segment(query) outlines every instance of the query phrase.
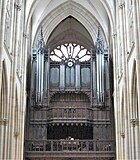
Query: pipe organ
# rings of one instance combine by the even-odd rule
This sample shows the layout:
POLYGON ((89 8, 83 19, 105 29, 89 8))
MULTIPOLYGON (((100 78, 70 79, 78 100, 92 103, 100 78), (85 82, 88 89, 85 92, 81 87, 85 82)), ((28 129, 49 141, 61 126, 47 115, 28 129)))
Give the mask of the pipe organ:
MULTIPOLYGON (((112 102, 111 97, 110 79, 109 58, 106 50, 104 49, 103 42, 100 35, 100 31, 98 31, 97 41, 96 39, 95 47, 90 50, 78 44, 74 43, 68 43, 62 44, 54 49, 50 48, 46 49, 42 32, 41 31, 41 36, 38 42, 38 48, 33 50, 32 72, 31 75, 31 84, 30 113, 31 111, 30 120, 30 124, 34 126, 42 124, 42 126, 46 127, 47 124, 47 131, 44 127, 42 130, 40 127, 40 135, 35 136, 38 129, 33 127, 32 129, 34 133, 29 133, 29 137, 34 138, 44 137, 53 138, 52 132, 57 132, 53 126, 49 127, 56 124, 59 131, 62 132, 60 124, 66 125, 66 128, 63 128, 63 131, 68 132, 61 135, 62 137, 70 134, 74 136, 74 134, 71 130, 73 125, 82 125, 78 129, 83 135, 80 135, 80 137, 86 137, 86 130, 82 132, 81 129, 85 129, 84 124, 88 130, 92 130, 92 132, 87 136, 99 139, 99 138, 103 137, 107 137, 112 135, 110 115, 112 102), (68 125, 71 125, 70 129, 68 129, 68 125), (104 128, 100 128, 99 126, 104 126, 104 128), (98 130, 100 133, 99 135, 98 130)), ((55 136, 54 137, 57 137, 57 133, 55 136)), ((73 128, 77 128, 76 126, 73 128)))
MULTIPOLYGON (((94 44, 91 37, 87 38, 88 42, 83 38, 78 39, 75 31, 71 30, 62 35, 60 34, 61 27, 56 29, 48 39, 47 43, 45 45, 42 29, 36 45, 38 47, 34 48, 33 47, 31 74, 31 85, 28 92, 27 103, 26 125, 25 132, 25 158, 35 160, 39 156, 44 159, 51 160, 53 155, 55 160, 60 159, 57 155, 62 155, 62 159, 68 158, 69 154, 76 155, 80 157, 75 159, 82 159, 83 154, 88 158, 87 156, 104 159, 113 159, 115 156, 115 141, 113 111, 111 80, 111 59, 108 52, 104 46, 104 42, 102 38, 102 33, 99 28, 97 33, 97 37, 94 44), (59 32, 58 39, 54 38, 59 32)), ((83 26, 82 30, 89 36, 90 36, 83 26)), ((74 18, 70 17, 69 18, 68 24, 74 24, 69 22, 74 18)), ((76 22, 76 24, 80 22, 76 22)))
POLYGON ((81 92, 82 91, 86 91, 88 96, 90 94, 91 107, 95 107, 104 108, 106 101, 106 95, 108 98, 110 93, 109 74, 109 60, 107 52, 104 48, 103 41, 100 35, 100 30, 98 30, 97 40, 96 41, 95 48, 89 51, 84 47, 77 44, 68 43, 60 46, 55 49, 51 51, 49 47, 47 51, 45 46, 42 31, 41 33, 41 37, 38 41, 38 48, 33 52, 32 73, 31 79, 32 77, 31 90, 33 94, 35 92, 35 106, 48 106, 50 99, 49 95, 53 94, 54 90, 58 90, 59 92, 70 91, 70 90, 75 91, 81 92), (66 50, 63 50, 65 46, 66 50))
POLYGON ((44 87, 44 69, 45 63, 44 59, 45 53, 45 44, 44 42, 42 30, 41 31, 41 36, 39 40, 38 41, 38 45, 36 51, 35 49, 33 53, 32 74, 32 80, 33 82, 32 86, 32 90, 35 91, 35 96, 36 94, 35 99, 36 105, 41 106, 43 101, 44 87))
MULTIPOLYGON (((26 143, 25 150, 27 158, 33 152, 37 155, 40 150, 40 154, 47 154, 55 151, 60 152, 67 151, 67 150, 76 152, 89 151, 95 153, 99 152, 103 153, 106 146, 109 146, 111 156, 114 157, 114 123, 113 117, 111 92, 110 81, 110 60, 107 52, 104 48, 99 29, 96 42, 94 47, 90 49, 75 43, 64 43, 59 45, 58 47, 52 48, 45 46, 44 40, 42 32, 36 49, 33 50, 31 76, 31 86, 30 91, 31 95, 28 101, 28 107, 26 123, 25 138, 26 143)), ((104 153, 105 158, 110 153, 104 153)))

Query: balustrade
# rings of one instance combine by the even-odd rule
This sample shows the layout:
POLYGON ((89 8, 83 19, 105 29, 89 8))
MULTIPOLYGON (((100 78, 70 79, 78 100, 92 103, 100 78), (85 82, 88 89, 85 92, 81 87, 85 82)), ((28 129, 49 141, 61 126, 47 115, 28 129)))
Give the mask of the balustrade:
POLYGON ((78 108, 74 107, 59 107, 55 108, 50 108, 47 110, 47 114, 48 120, 55 120, 55 121, 59 120, 70 121, 70 120, 75 121, 86 120, 90 121, 90 120, 92 121, 94 117, 94 113, 92 108, 80 108, 76 107, 78 108))
POLYGON ((114 141, 112 140, 81 140, 77 139, 69 140, 62 139, 58 140, 27 140, 25 144, 26 144, 26 151, 45 151, 49 152, 56 151, 75 151, 81 152, 85 151, 102 152, 110 152, 115 151, 114 145, 114 141))
POLYGON ((41 120, 43 121, 45 120, 47 122, 54 121, 72 122, 70 121, 77 122, 86 122, 84 123, 96 121, 98 117, 96 116, 100 114, 100 116, 98 120, 104 122, 102 121, 109 122, 110 120, 110 113, 109 109, 106 110, 106 114, 107 116, 105 120, 104 115, 104 113, 97 109, 91 108, 68 107, 67 106, 65 107, 48 108, 40 110, 33 110, 32 116, 33 114, 33 120, 31 117, 31 122, 36 121, 36 122, 41 120), (103 116, 101 115, 102 113, 103 115, 103 116))

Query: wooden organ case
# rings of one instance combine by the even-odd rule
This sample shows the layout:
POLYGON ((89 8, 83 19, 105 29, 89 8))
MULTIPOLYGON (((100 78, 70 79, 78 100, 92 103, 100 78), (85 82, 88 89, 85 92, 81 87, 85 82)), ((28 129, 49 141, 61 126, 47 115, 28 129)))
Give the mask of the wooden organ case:
POLYGON ((75 160, 87 157, 87 153, 89 153, 88 160, 93 159, 115 159, 115 134, 112 92, 112 71, 111 60, 108 53, 104 48, 103 43, 100 37, 100 33, 98 30, 98 34, 95 47, 89 51, 85 47, 75 43, 68 43, 62 44, 52 50, 46 47, 44 43, 43 35, 41 32, 41 37, 38 43, 38 48, 33 52, 33 56, 31 74, 31 86, 29 91, 30 97, 28 98, 25 135, 25 159, 41 159, 43 158, 48 160, 67 159, 75 160))

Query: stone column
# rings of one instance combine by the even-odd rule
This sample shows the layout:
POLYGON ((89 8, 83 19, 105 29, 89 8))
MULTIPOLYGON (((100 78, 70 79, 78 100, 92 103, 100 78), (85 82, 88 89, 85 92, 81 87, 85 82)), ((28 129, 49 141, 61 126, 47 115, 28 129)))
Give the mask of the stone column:
POLYGON ((115 31, 112 36, 113 42, 113 60, 114 68, 113 66, 114 78, 114 95, 113 93, 114 99, 114 111, 115 115, 114 113, 115 123, 116 143, 116 159, 119 159, 119 148, 120 150, 119 144, 120 146, 119 141, 120 137, 119 124, 119 109, 118 105, 119 106, 118 85, 118 77, 117 73, 118 69, 117 63, 118 65, 118 58, 117 60, 118 55, 117 48, 117 34, 115 31))
MULTIPOLYGON (((2 1, 0 2, 1 6, 0 5, 1 9, 1 13, 0 14, 1 14, 0 21, 0 34, 1 32, 0 37, 0 77, 1 77, 2 77, 2 58, 3 50, 4 37, 5 31, 4 33, 5 23, 6 8, 6 1, 2 1)), ((0 85, 1 87, 1 83, 2 79, 3 78, 0 78, 0 85)), ((1 88, 0 90, 0 96, 1 94, 1 88)))
MULTIPOLYGON (((136 67, 137 79, 137 83, 138 99, 138 116, 139 114, 138 120, 140 123, 140 48, 139 44, 140 46, 140 42, 139 38, 140 34, 139 21, 138 21, 140 18, 140 14, 139 16, 140 11, 139 7, 138 9, 139 4, 137 0, 135 0, 133 1, 133 5, 134 21, 134 33, 135 47, 135 51, 136 67)), ((137 153, 138 151, 137 156, 139 160, 140 158, 140 135, 136 138, 138 138, 138 146, 137 146, 138 148, 137 153)), ((140 128, 138 124, 137 129, 140 134, 140 128)))
POLYGON ((135 159, 139 159, 139 136, 138 123, 138 119, 136 118, 132 118, 130 122, 131 122, 131 126, 132 136, 131 146, 132 152, 132 157, 130 158, 135 159))
MULTIPOLYGON (((4 37, 5 32, 4 31, 5 27, 5 23, 6 7, 6 1, 1 1, 0 4, 1 6, 0 7, 1 11, 0 9, 1 13, 0 14, 1 14, 0 21, 0 34, 1 32, 0 37, 0 95, 1 97, 2 92, 1 85, 3 85, 2 82, 2 68, 3 70, 2 65, 3 65, 2 60, 3 51, 4 37)), ((6 107, 5 109, 7 109, 7 107, 6 105, 1 103, 2 101, 1 99, 0 104, 0 109, 2 113, 1 112, 0 119, 0 159, 3 159, 4 153, 3 155, 4 149, 4 123, 3 110, 4 108, 2 107, 6 107)), ((3 96, 5 95, 2 95, 2 97, 3 96)))
POLYGON ((4 131, 3 118, 1 118, 0 121, 0 147, 1 145, 0 150, 0 159, 3 159, 4 154, 3 156, 4 146, 4 141, 3 143, 4 139, 4 131))
POLYGON ((3 120, 4 130, 4 138, 3 136, 4 145, 3 143, 4 147, 3 145, 4 154, 3 159, 6 159, 7 155, 7 148, 8 138, 7 140, 8 136, 8 132, 7 134, 8 130, 8 119, 4 118, 3 120))
POLYGON ((136 159, 140 159, 140 147, 139 149, 140 135, 139 136, 140 131, 139 133, 138 119, 135 119, 135 137, 136 145, 135 143, 136 147, 135 146, 136 150, 135 153, 136 151, 136 159))
POLYGON ((121 144, 120 152, 121 154, 121 158, 122 160, 126 159, 125 156, 126 158, 125 151, 125 141, 126 141, 125 137, 125 133, 123 132, 121 132, 121 140, 120 138, 121 142, 120 140, 121 144))
POLYGON ((125 130, 124 128, 125 132, 125 139, 124 144, 125 142, 125 146, 124 149, 125 147, 124 153, 125 151, 125 157, 123 158, 128 159, 129 159, 129 143, 128 139, 129 141, 128 134, 129 134, 128 131, 128 109, 127 109, 129 104, 128 93, 128 81, 127 77, 128 77, 127 67, 128 69, 127 64, 127 56, 126 41, 127 37, 125 36, 127 35, 126 32, 126 18, 125 7, 125 3, 123 3, 118 7, 120 7, 121 19, 122 24, 121 29, 121 36, 122 34, 121 38, 122 48, 122 54, 123 52, 122 56, 123 64, 122 62, 123 70, 123 79, 122 79, 124 98, 124 113, 123 117, 124 115, 125 130))

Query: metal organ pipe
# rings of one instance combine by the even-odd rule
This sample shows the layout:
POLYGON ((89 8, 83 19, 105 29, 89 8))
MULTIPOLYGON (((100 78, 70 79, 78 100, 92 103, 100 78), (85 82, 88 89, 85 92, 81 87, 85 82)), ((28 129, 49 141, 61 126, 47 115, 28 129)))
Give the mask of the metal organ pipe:
POLYGON ((50 61, 50 48, 48 48, 48 51, 45 57, 45 62, 44 66, 45 64, 44 73, 44 91, 46 95, 46 97, 48 92, 49 86, 49 69, 50 63, 49 65, 50 61))
POLYGON ((97 65, 97 98, 99 102, 100 100, 100 63, 99 54, 96 54, 97 63, 96 61, 97 65))
POLYGON ((35 90, 36 76, 36 56, 37 55, 33 54, 32 68, 31 79, 32 83, 31 84, 31 91, 33 94, 35 90))
POLYGON ((37 60, 36 73, 36 102, 38 102, 38 98, 39 86, 39 75, 38 77, 39 73, 39 57, 37 52, 37 60))
POLYGON ((80 89, 80 65, 77 61, 76 68, 76 89, 80 89))
POLYGON ((97 62, 98 66, 98 70, 97 74, 98 80, 97 82, 98 86, 98 101, 102 103, 103 101, 104 103, 104 55, 100 50, 99 52, 97 62))
POLYGON ((44 72, 44 60, 45 48, 43 36, 41 33, 41 38, 38 42, 38 48, 36 56, 37 56, 37 61, 36 76, 36 103, 39 105, 41 105, 43 98, 43 88, 44 72))
POLYGON ((45 53, 41 54, 41 77, 40 90, 40 95, 41 97, 40 98, 42 103, 43 93, 43 88, 44 84, 43 86, 44 76, 44 54, 45 53))
POLYGON ((60 89, 63 90, 64 90, 65 86, 65 63, 64 65, 62 61, 62 64, 60 66, 60 89))
POLYGON ((96 45, 96 58, 97 62, 96 60, 97 68, 97 99, 99 104, 105 103, 104 102, 104 48, 102 40, 100 38, 100 31, 98 31, 98 35, 96 45))
POLYGON ((104 102, 104 53, 101 54, 102 59, 101 64, 101 77, 102 75, 101 81, 101 85, 102 83, 101 88, 102 86, 101 91, 101 101, 104 102))
POLYGON ((92 62, 93 72, 92 70, 93 74, 93 79, 92 77, 93 81, 92 79, 93 85, 92 83, 93 87, 93 95, 95 98, 96 92, 96 67, 95 56, 92 62))
POLYGON ((93 78, 93 67, 92 69, 93 65, 93 56, 92 49, 91 47, 90 54, 90 81, 91 95, 91 104, 90 104, 92 108, 93 103, 93 99, 92 101, 93 95, 93 82, 92 84, 93 78))
POLYGON ((45 64, 44 75, 44 81, 45 79, 44 84, 44 91, 46 95, 48 88, 48 61, 46 56, 45 60, 45 64))
POLYGON ((109 83, 109 56, 107 56, 107 58, 105 60, 105 68, 106 78, 105 76, 106 82, 106 92, 108 97, 109 95, 110 86, 109 83))
POLYGON ((37 96, 36 101, 37 103, 41 103, 42 102, 43 92, 43 84, 44 70, 44 54, 39 51, 38 50, 37 57, 37 75, 36 73, 37 79, 36 77, 37 81, 36 90, 37 96))

